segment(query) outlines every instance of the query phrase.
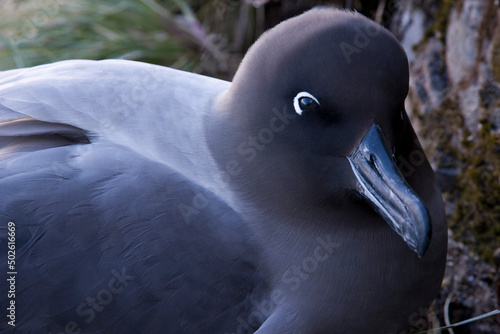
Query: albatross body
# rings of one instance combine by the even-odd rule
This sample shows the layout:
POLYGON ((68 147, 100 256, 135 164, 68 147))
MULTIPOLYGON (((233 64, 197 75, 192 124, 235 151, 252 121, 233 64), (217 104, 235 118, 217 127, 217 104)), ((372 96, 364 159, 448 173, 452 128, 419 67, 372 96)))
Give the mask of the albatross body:
MULTIPOLYGON (((408 329, 423 307, 427 307, 441 284, 446 254, 446 224, 441 196, 431 169, 403 108, 408 88, 408 64, 402 48, 390 33, 357 13, 330 10, 314 10, 284 22, 262 36, 247 53, 232 83, 158 66, 122 60, 89 61, 75 60, 0 73, 0 242, 3 246, 1 272, 14 272, 15 296, 0 301, 3 312, 15 302, 15 316, 0 322, 0 332, 37 333, 303 333, 398 333, 408 329), (7 268, 7 240, 15 238, 15 264, 7 268)), ((4 294, 14 286, 3 278, 0 287, 4 294)))

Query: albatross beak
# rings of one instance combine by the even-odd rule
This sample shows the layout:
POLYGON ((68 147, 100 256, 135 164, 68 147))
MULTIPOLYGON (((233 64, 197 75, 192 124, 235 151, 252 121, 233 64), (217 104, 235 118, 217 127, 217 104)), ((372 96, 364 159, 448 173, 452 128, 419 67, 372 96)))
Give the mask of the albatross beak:
POLYGON ((374 123, 360 144, 348 158, 353 171, 359 183, 358 191, 383 218, 396 233, 400 235, 409 247, 421 257, 425 254, 431 239, 431 228, 429 214, 423 202, 406 181, 388 152, 384 143, 384 138, 379 127, 374 123))

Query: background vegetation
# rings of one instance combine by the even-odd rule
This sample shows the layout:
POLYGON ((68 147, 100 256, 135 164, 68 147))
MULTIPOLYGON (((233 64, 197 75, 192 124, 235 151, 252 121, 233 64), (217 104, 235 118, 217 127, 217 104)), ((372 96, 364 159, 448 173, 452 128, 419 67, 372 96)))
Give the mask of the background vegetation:
MULTIPOLYGON (((119 58, 143 61, 228 79, 232 77, 244 53, 262 32, 285 19, 298 14, 317 5, 342 5, 345 1, 318 1, 304 0, 300 1, 238 0, 128 0, 110 1, 46 0, 1 0, 0 5, 0 70, 30 66, 67 59, 94 59, 119 58)), ((363 5, 359 1, 357 5, 348 5, 361 11, 374 12, 373 6, 363 5)))

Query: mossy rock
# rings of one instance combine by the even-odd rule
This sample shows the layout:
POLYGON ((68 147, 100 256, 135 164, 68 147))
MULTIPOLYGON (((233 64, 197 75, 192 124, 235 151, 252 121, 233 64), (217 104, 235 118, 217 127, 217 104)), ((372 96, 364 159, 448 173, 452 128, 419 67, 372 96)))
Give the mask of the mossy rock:
POLYGON ((425 44, 429 38, 434 37, 439 37, 442 42, 445 43, 446 36, 446 32, 448 27, 449 19, 451 11, 455 6, 460 13, 463 6, 463 0, 442 0, 439 5, 438 9, 435 15, 435 21, 433 25, 425 31, 424 36, 422 43, 425 44))
POLYGON ((489 121, 490 117, 484 98, 480 130, 472 135, 463 125, 463 119, 457 104, 452 99, 446 99, 439 110, 434 111, 421 117, 424 131, 422 135, 432 147, 427 146, 427 152, 438 168, 457 168, 460 172, 452 189, 443 195, 449 203, 448 207, 453 208, 452 212, 448 212, 448 223, 456 239, 465 243, 485 260, 494 264, 493 252, 500 247, 500 133, 493 131, 493 124, 489 121))
POLYGON ((500 83, 500 30, 498 30, 493 41, 492 59, 491 60, 492 73, 493 77, 496 82, 500 83))
POLYGON ((481 121, 481 129, 476 136, 464 136, 462 155, 458 157, 462 167, 462 172, 453 195, 456 203, 455 211, 450 218, 450 226, 458 239, 462 239, 478 253, 483 259, 493 263, 494 259, 493 253, 500 245, 500 136, 493 131, 492 124, 488 121, 488 117, 484 117, 481 121))

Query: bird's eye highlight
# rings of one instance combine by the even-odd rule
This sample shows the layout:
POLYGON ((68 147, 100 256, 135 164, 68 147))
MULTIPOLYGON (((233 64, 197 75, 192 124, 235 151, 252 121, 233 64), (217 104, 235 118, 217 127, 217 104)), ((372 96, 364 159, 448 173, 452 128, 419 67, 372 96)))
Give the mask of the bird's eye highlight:
POLYGON ((311 94, 307 92, 300 92, 295 96, 294 101, 294 108, 297 114, 302 115, 303 112, 311 111, 316 109, 318 108, 320 104, 318 100, 311 94))

